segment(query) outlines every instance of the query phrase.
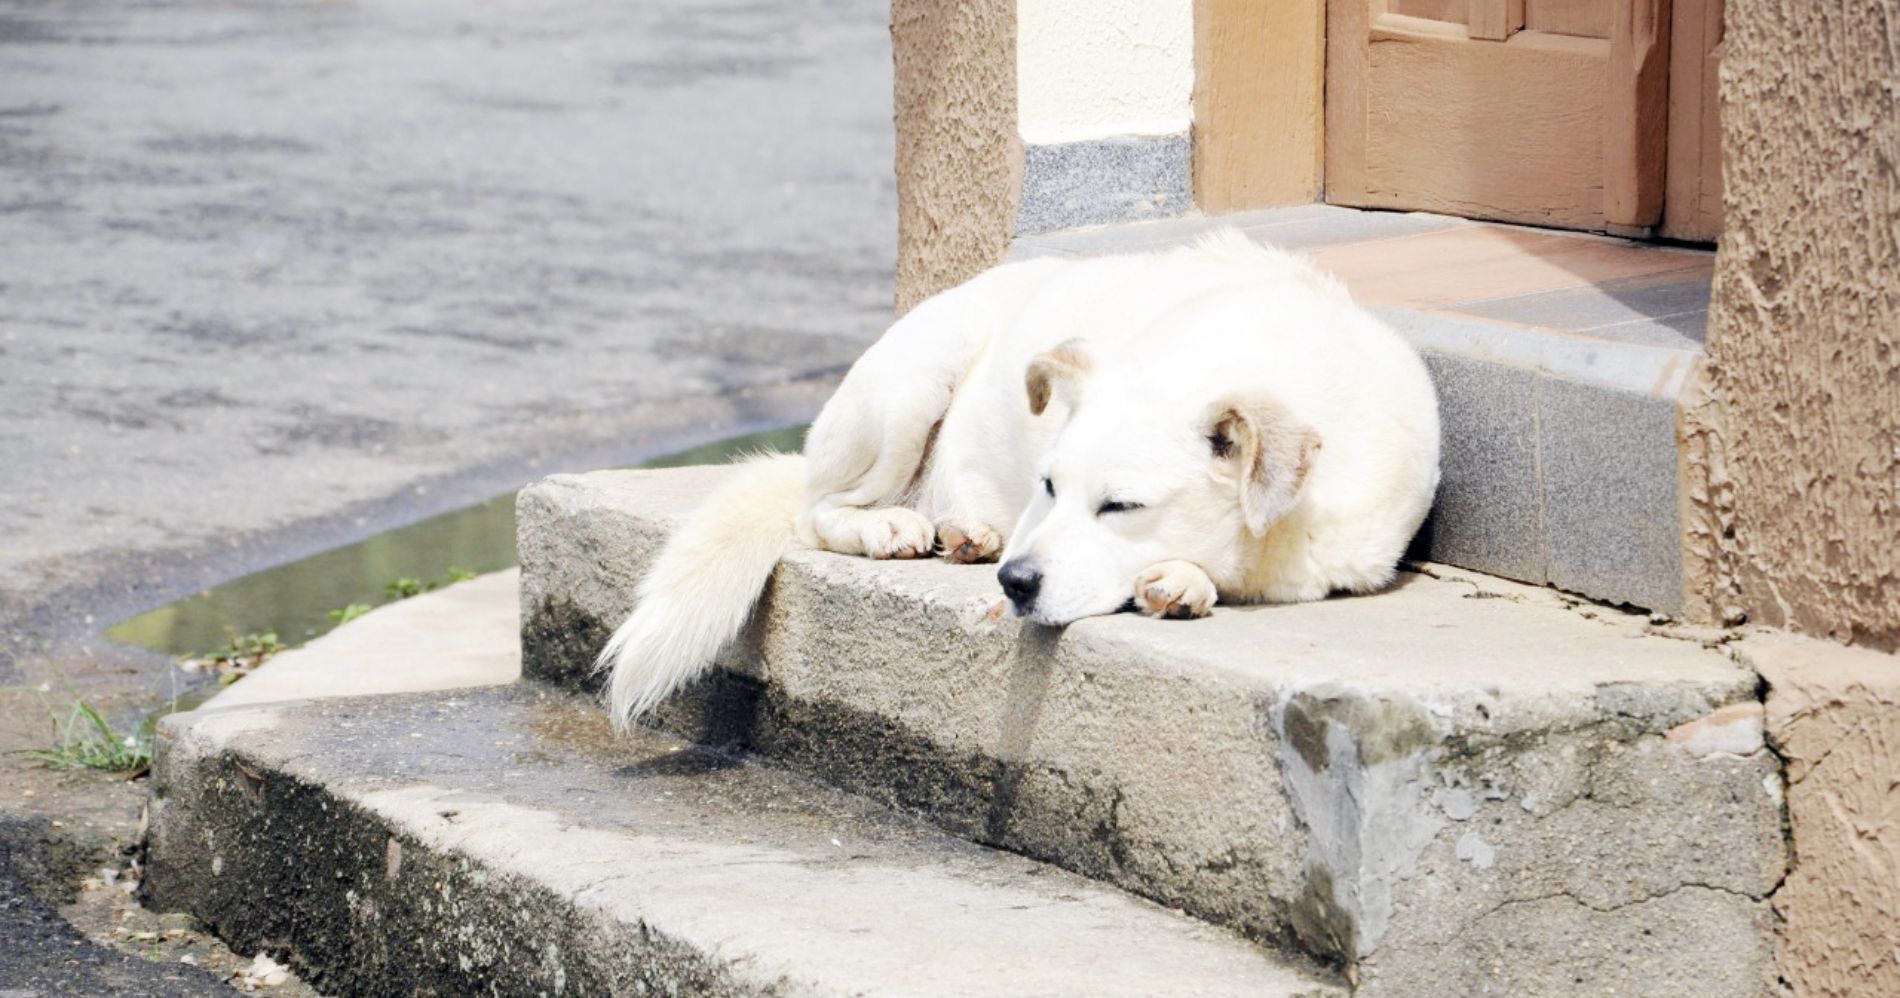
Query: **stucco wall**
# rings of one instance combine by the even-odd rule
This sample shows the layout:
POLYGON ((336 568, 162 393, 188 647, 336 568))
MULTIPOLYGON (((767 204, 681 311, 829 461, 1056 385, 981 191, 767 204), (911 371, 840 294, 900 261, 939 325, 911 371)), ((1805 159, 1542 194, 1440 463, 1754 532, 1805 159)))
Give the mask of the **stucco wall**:
POLYGON ((1696 488, 1720 537, 1710 593, 1717 605, 1745 612, 1751 620, 1890 650, 1900 645, 1900 332, 1900 75, 1893 32, 1900 29, 1900 0, 1816 4, 1803 0, 1729 0, 1721 93, 1727 197, 1708 343, 1714 399, 1721 409, 1721 427, 1705 441, 1696 488))
POLYGON ((1016 0, 960 0, 955 4, 924 0, 892 0, 895 87, 896 160, 899 202, 899 244, 896 274, 896 303, 900 313, 929 295, 963 280, 1003 259, 1013 229, 1023 156, 1016 129, 1016 0))
POLYGON ((1775 895, 1775 907, 1784 919, 1779 956, 1780 972, 1799 998, 1850 996, 1885 998, 1900 994, 1900 824, 1900 796, 1893 788, 1900 765, 1900 663, 1888 655, 1784 635, 1749 636, 1740 646, 1740 655, 1769 681, 1765 721, 1767 737, 1786 762, 1787 804, 1794 846, 1791 872, 1775 895))
POLYGON ((1185 132, 1191 124, 1194 75, 1193 0, 1019 0, 1017 7, 1020 26, 1017 59, 1020 93, 1019 125, 1024 142, 1040 145, 1119 136, 1157 136, 1185 132))

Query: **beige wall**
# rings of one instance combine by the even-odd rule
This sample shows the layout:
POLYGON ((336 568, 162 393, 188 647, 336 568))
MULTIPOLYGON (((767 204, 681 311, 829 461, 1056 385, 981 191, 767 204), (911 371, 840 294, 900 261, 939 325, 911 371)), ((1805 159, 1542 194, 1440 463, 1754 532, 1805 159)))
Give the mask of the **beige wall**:
POLYGON ((1023 140, 1033 146, 1131 135, 1154 136, 1181 133, 1190 127, 1194 64, 1194 0, 1017 0, 1018 124, 1023 140))
MULTIPOLYGON (((1821 5, 1804 0, 1728 0, 1720 94, 1726 194, 1709 335, 1705 401, 1684 408, 1685 483, 1692 498, 1686 550, 1702 554, 1699 583, 1712 616, 1752 621, 1889 651, 1900 645, 1900 252, 1900 71, 1893 48, 1900 0, 1821 5)), ((1770 739, 1786 761, 1794 868, 1774 899, 1783 919, 1780 972, 1797 996, 1900 995, 1900 867, 1900 658, 1782 634, 1750 637, 1739 651, 1770 683, 1766 720, 1770 739)))
POLYGON ((1779 957, 1780 973, 1798 996, 1863 996, 1885 998, 1900 994, 1900 794, 1893 789, 1900 757, 1900 663, 1884 654, 1773 633, 1746 638, 1739 654, 1769 682, 1765 722, 1769 741, 1786 762, 1787 804, 1794 851, 1791 873, 1775 894, 1775 907, 1784 920, 1779 957))
POLYGON ((1696 488, 1714 542, 1711 593, 1719 611, 1742 612, 1754 621, 1888 650, 1900 645, 1900 341, 1900 77, 1890 32, 1900 25, 1900 0, 1815 4, 1805 0, 1730 0, 1721 94, 1727 198, 1708 345, 1712 396, 1721 409, 1720 427, 1704 435, 1696 488))
POLYGON ((892 0, 899 219, 896 304, 900 314, 934 292, 953 285, 1000 261, 1008 248, 1019 196, 1022 150, 1017 134, 1016 38, 1015 0, 961 0, 955 4, 930 0, 892 0))

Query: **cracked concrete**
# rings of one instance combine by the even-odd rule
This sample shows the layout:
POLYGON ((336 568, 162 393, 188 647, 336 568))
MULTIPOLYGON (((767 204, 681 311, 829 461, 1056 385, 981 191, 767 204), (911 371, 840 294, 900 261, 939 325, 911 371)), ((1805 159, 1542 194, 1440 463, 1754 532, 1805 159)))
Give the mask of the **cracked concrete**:
POLYGON ((1253 995, 1268 998, 1326 998, 1343 992, 1328 976, 1277 961, 1229 934, 1053 868, 962 842, 857 798, 648 731, 616 740, 604 716, 585 698, 522 686, 209 709, 166 719, 156 789, 147 889, 160 904, 191 910, 238 946, 271 941, 299 971, 330 993, 837 994, 1253 995))
POLYGON ((1768 743, 1785 760, 1792 869, 1773 901, 1784 922, 1779 952, 1781 976, 1797 994, 1824 996, 1900 994, 1900 889, 1892 872, 1900 867, 1900 802, 1895 775, 1900 769, 1900 662, 1894 656, 1771 632, 1750 634, 1735 646, 1738 658, 1760 671, 1768 688, 1764 721, 1768 743))
MULTIPOLYGON (((1735 709, 1759 705, 1759 678, 1719 644, 1651 636, 1651 619, 1433 565, 1378 596, 1282 607, 1222 608, 1205 621, 1172 622, 1117 615, 1048 631, 976 611, 995 602, 993 571, 938 562, 883 563, 801 552, 783 561, 746 637, 711 680, 663 709, 661 724, 702 741, 747 748, 844 788, 907 808, 966 838, 1044 859, 1283 947, 1343 962, 1367 995, 1575 993, 1578 967, 1630 994, 1764 994, 1774 980, 1772 892, 1787 867, 1779 759, 1743 738, 1696 746, 1669 733, 1727 725, 1735 709), (1468 989, 1445 988, 1443 967, 1456 964, 1468 989), (1505 902, 1521 903, 1535 918, 1495 916, 1505 902)), ((634 584, 668 530, 723 472, 700 469, 553 477, 520 497, 524 670, 547 680, 581 686, 598 643, 630 608, 634 584)))

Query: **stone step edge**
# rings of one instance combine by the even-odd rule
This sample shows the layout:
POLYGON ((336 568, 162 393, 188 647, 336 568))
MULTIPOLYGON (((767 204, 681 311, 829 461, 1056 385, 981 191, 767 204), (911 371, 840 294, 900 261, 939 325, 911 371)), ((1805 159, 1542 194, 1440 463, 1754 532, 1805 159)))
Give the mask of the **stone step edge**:
MULTIPOLYGON (((1387 950, 1403 939, 1416 973, 1432 953, 1432 925, 1401 926, 1407 908, 1422 908, 1419 865, 1462 891, 1471 910, 1439 913, 1444 923, 1484 921, 1491 902, 1563 897, 1644 917, 1626 902, 1709 886, 1725 936, 1756 967, 1769 945, 1747 927, 1784 868, 1775 760, 1762 750, 1757 677, 1718 649, 1646 634, 1645 618, 1602 610, 1594 621, 1541 591, 1465 577, 1424 578, 1383 597, 1220 613, 1210 621, 1175 623, 1119 618, 1082 622, 1056 641, 982 612, 994 584, 982 569, 804 554, 786 559, 746 639, 717 678, 661 713, 667 727, 699 739, 743 745, 832 783, 920 813, 964 837, 1039 857, 1272 943, 1349 961, 1380 955, 1382 973, 1401 976, 1387 950), (1613 777, 1655 787, 1593 817, 1568 807, 1579 781, 1613 777), (1379 656, 1428 655, 1447 646, 1485 661, 1385 668, 1379 656), (1702 793, 1719 798, 1706 823, 1679 808, 1681 796, 1702 793), (1387 816, 1349 811, 1372 785, 1387 816), (1382 839, 1379 820, 1417 821, 1408 835, 1382 839), (1633 878, 1615 872, 1632 848, 1643 869, 1633 878), (1300 639, 1331 634, 1334 647, 1315 650, 1300 639), (1573 847, 1580 856, 1566 867, 1552 858, 1573 847), (1503 838, 1474 829, 1495 822, 1508 829, 1503 838), (1631 824, 1661 832, 1632 841, 1631 824)), ((555 682, 582 683, 595 649, 630 606, 633 583, 670 528, 724 472, 697 470, 556 477, 524 491, 520 505, 525 669, 555 682)), ((1683 937, 1675 950, 1713 949, 1723 940, 1683 937)))
MULTIPOLYGON (((232 942, 278 953, 331 993, 757 994, 1006 993, 1020 977, 1036 994, 1154 994, 1164 980, 1174 993, 1339 998, 1344 990, 1321 973, 1287 966, 1237 938, 1068 874, 918 830, 872 828, 900 842, 886 853, 925 859, 911 868, 853 837, 846 819, 827 848, 799 824, 780 841, 765 824, 741 841, 713 841, 668 827, 692 826, 704 801, 670 806, 635 782, 618 795, 555 811, 534 798, 469 788, 487 778, 480 766, 447 779, 347 772, 348 735, 310 735, 312 725, 368 729, 387 742, 414 716, 418 753, 464 748, 467 732, 448 734, 457 704, 484 711, 461 723, 481 736, 508 729, 496 715, 533 727, 593 729, 582 742, 616 758, 567 763, 553 777, 564 784, 640 768, 670 775, 694 772, 676 741, 651 733, 612 745, 591 703, 526 685, 205 710, 171 716, 162 723, 146 890, 168 908, 190 911, 232 942), (622 832, 591 822, 585 813, 643 808, 662 813, 639 830, 622 832), (835 928, 853 902, 861 904, 863 928, 835 928), (776 889, 778 906, 757 903, 776 889)), ((838 791, 809 787, 746 818, 802 822, 840 808, 838 791), (800 793, 816 793, 821 802, 800 812, 800 793)), ((797 780, 754 768, 758 782, 797 780)))

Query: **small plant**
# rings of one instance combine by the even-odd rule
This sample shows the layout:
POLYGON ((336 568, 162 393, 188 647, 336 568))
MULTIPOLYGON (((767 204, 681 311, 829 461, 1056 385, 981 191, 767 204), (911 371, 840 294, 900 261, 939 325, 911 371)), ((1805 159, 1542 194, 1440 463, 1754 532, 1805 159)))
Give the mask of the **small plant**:
POLYGON ((55 725, 57 744, 52 748, 19 750, 19 754, 39 761, 50 768, 69 769, 89 769, 137 774, 148 768, 152 759, 152 740, 149 734, 118 734, 96 709, 81 699, 75 698, 72 708, 63 719, 48 702, 48 712, 55 725))
POLYGON ((392 581, 384 586, 384 594, 392 600, 402 600, 441 588, 476 578, 475 572, 451 566, 440 579, 426 582, 412 577, 403 577, 392 581))
POLYGON ((273 631, 253 634, 232 635, 225 648, 187 659, 181 664, 184 669, 195 671, 207 671, 219 673, 220 684, 228 684, 248 674, 276 654, 288 648, 273 631))
POLYGON ((385 595, 393 600, 398 600, 410 598, 420 594, 431 588, 418 579, 410 577, 401 577, 385 585, 384 590, 385 595))
POLYGON ((342 608, 328 611, 328 618, 338 625, 344 624, 356 619, 371 611, 373 607, 367 604, 357 603, 352 603, 342 608))

